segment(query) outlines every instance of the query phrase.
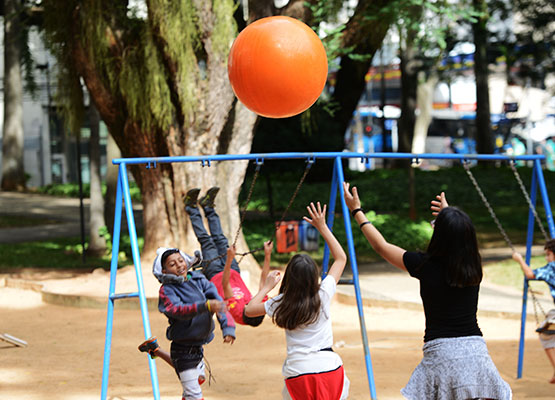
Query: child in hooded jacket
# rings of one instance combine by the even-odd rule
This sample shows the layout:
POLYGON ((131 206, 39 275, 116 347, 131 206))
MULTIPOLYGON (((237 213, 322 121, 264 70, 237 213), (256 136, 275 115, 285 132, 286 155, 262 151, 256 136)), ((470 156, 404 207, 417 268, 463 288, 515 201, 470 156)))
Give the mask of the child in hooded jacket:
MULTIPOLYGON (((203 398, 200 386, 205 379, 203 356, 203 346, 213 340, 215 325, 211 314, 216 313, 223 335, 224 342, 232 344, 235 339, 235 325, 233 319, 226 314, 226 308, 214 285, 201 273, 188 270, 201 259, 199 251, 195 253, 196 257, 192 258, 177 249, 159 248, 153 267, 153 273, 160 282, 159 300, 158 309, 167 316, 169 325, 166 332, 167 339, 171 341, 170 360, 162 356, 164 360, 174 367, 183 387, 182 400, 199 400, 203 398)), ((148 351, 151 356, 158 355, 151 349, 157 347, 156 339, 150 339, 138 347, 142 351, 148 351)))

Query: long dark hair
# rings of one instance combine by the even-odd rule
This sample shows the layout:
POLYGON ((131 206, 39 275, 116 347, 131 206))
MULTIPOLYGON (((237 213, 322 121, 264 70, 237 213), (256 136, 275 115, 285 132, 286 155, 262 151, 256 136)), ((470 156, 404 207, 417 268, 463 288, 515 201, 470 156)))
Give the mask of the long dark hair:
POLYGON ((286 268, 280 288, 279 292, 282 296, 272 318, 274 323, 282 328, 293 330, 300 326, 312 323, 317 320, 321 304, 319 294, 319 278, 318 267, 312 258, 305 254, 296 254, 289 262, 286 268))
POLYGON ((427 254, 430 259, 434 259, 446 269, 446 278, 449 286, 460 287, 475 286, 480 284, 483 275, 480 255, 474 226, 469 216, 461 210, 455 207, 446 207, 438 215, 435 221, 433 234, 427 249, 427 254))

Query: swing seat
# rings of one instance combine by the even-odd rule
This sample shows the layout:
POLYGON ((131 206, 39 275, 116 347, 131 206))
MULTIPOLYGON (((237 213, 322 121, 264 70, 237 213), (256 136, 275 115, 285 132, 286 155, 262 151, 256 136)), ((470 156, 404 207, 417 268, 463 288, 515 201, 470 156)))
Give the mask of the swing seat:
POLYGON ((555 318, 551 318, 547 319, 540 324, 536 330, 536 332, 551 335, 555 334, 555 318))

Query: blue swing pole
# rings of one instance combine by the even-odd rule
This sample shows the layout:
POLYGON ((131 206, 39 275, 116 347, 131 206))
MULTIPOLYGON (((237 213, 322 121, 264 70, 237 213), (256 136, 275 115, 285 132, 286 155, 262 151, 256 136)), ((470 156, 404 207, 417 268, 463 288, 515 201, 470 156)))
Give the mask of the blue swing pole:
MULTIPOLYGON (((524 277, 522 301, 521 320, 518 361, 517 376, 517 380, 522 377, 525 340, 525 328, 527 316, 527 302, 528 288, 529 284, 528 279, 524 277)), ((535 219, 531 208, 529 208, 528 223, 525 260, 528 265, 530 262, 531 252, 531 248, 533 241, 535 219)), ((535 207, 536 203, 537 183, 537 174, 536 167, 535 165, 532 174, 530 197, 531 204, 535 207)))
MULTIPOLYGON (((330 190, 330 196, 328 204, 328 209, 327 224, 331 231, 334 223, 334 217, 336 204, 337 190, 337 176, 336 165, 334 165, 330 190)), ((324 247, 324 252, 322 264, 323 274, 327 274, 329 262, 329 248, 325 242, 324 247)))
POLYGON ((541 167, 540 159, 535 159, 534 162, 535 167, 534 170, 537 175, 538 186, 539 185, 545 212, 546 214, 546 220, 551 238, 555 238, 555 228, 553 216, 548 196, 547 189, 541 167))
POLYGON ((101 400, 106 400, 109 375, 109 371, 112 333, 113 323, 114 301, 116 278, 116 276, 118 261, 121 221, 122 207, 122 185, 118 174, 114 219, 114 225, 112 243, 112 253, 110 273, 110 281, 108 299, 107 320, 106 324, 105 343, 103 367, 101 390, 101 400))
POLYGON ((370 352, 368 344, 368 338, 366 329, 362 299, 361 295, 357 263, 351 226, 350 213, 345 202, 344 193, 341 186, 344 180, 344 176, 341 161, 341 157, 338 156, 335 160, 334 171, 334 176, 336 185, 339 189, 340 196, 348 248, 350 264, 353 276, 353 282, 356 298, 360 327, 364 350, 364 354, 371 399, 376 400, 377 398, 370 352))
MULTIPOLYGON (((142 317, 145 340, 152 336, 149 322, 148 311, 142 276, 140 257, 133 211, 129 188, 127 173, 126 168, 126 164, 122 163, 119 170, 121 180, 125 189, 123 193, 129 233, 138 289, 138 293, 123 294, 122 297, 136 297, 138 294, 142 317)), ((154 400, 160 400, 159 386, 157 374, 156 365, 150 354, 148 357, 154 400)))
MULTIPOLYGON (((555 231, 553 222, 553 218, 544 178, 541 166, 541 160, 537 158, 534 161, 534 166, 532 174, 530 197, 531 204, 536 208, 537 190, 539 186, 546 215, 546 218, 551 237, 555 237, 555 231)), ((519 345, 518 365, 517 370, 517 379, 522 378, 525 341, 525 327, 527 315, 527 299, 529 284, 529 280, 524 277, 522 302, 521 321, 519 345)), ((525 261, 529 266, 531 257, 531 248, 533 243, 533 239, 535 219, 532 208, 529 208, 525 261)))

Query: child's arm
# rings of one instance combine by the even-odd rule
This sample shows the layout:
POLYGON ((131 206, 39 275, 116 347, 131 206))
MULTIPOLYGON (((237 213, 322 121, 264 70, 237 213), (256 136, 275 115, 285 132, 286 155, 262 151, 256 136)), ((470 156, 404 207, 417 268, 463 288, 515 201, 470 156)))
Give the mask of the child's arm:
POLYGON ((225 299, 229 299, 229 298, 233 297, 233 292, 232 287, 230 283, 230 278, 231 264, 235 256, 236 252, 235 246, 233 245, 227 248, 227 253, 226 262, 224 268, 222 276, 222 285, 225 299))
POLYGON ((278 284, 281 279, 281 275, 280 271, 276 270, 269 272, 264 284, 260 290, 251 300, 245 307, 245 315, 249 317, 255 317, 263 315, 266 313, 265 306, 263 300, 270 291, 278 284))
POLYGON ((521 268, 524 274, 527 279, 536 279, 535 274, 533 270, 527 265, 523 258, 521 254, 515 251, 512 255, 513 260, 514 260, 519 263, 519 265, 521 268))
POLYGON ((273 247, 273 243, 270 239, 269 241, 264 242, 264 252, 265 254, 263 266, 259 282, 259 290, 261 290, 264 285, 265 282, 269 272, 270 268, 271 255, 273 247))
POLYGON ((329 248, 334 261, 328 271, 328 275, 332 275, 337 283, 341 277, 347 260, 346 253, 329 228, 326 223, 326 205, 322 208, 318 201, 316 206, 312 202, 307 208, 310 218, 305 216, 303 219, 308 222, 317 229, 325 241, 329 248))
MULTIPOLYGON (((382 235, 368 220, 364 212, 360 211, 355 213, 354 218, 361 228, 360 228, 366 238, 376 252, 388 262, 398 268, 407 271, 403 261, 403 255, 407 251, 399 247, 386 241, 382 235)), ((349 183, 345 182, 343 183, 344 191, 344 196, 346 204, 350 211, 356 210, 361 208, 361 205, 356 186, 352 188, 352 194, 349 190, 349 183)))

